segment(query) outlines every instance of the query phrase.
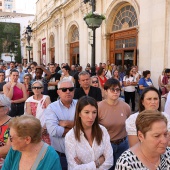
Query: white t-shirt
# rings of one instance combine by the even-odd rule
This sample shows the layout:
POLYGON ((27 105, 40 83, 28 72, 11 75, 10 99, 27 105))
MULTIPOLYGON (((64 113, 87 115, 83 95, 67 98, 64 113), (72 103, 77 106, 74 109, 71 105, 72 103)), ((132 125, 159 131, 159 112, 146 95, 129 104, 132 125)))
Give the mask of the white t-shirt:
MULTIPOLYGON (((126 129, 128 135, 132 135, 136 136, 137 134, 136 124, 135 124, 137 117, 139 113, 138 111, 137 113, 133 114, 127 119, 126 119, 125 123, 126 129)), ((167 113, 163 112, 161 113, 166 117, 168 121, 168 125, 167 126, 169 132, 170 130, 170 117, 167 113)))
MULTIPOLYGON (((127 82, 125 83, 130 82, 136 82, 136 78, 134 77, 130 77, 132 76, 128 77, 124 76, 123 81, 123 82, 127 82)), ((129 92, 134 92, 135 90, 135 86, 129 85, 131 86, 124 86, 124 91, 129 92)))

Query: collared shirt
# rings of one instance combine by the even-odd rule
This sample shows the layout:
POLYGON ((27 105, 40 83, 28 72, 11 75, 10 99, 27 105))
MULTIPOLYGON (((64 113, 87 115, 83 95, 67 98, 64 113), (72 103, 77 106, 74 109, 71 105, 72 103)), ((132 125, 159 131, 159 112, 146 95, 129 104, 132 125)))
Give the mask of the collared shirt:
POLYGON ((105 159, 104 163, 98 168, 101 170, 105 170, 110 168, 113 164, 113 150, 110 141, 110 137, 105 127, 104 127, 100 125, 100 127, 103 133, 102 138, 101 144, 99 146, 94 138, 94 141, 93 139, 92 148, 85 137, 83 132, 81 130, 80 135, 80 142, 76 140, 74 135, 74 131, 73 127, 66 135, 65 140, 66 149, 66 153, 68 164, 68 170, 74 170, 72 169, 80 170, 84 169, 89 170, 95 170, 96 168, 95 161, 102 155, 104 155, 105 159), (79 157, 77 158, 80 159, 82 163, 81 165, 76 164, 76 163, 74 159, 75 157, 79 157))
POLYGON ((44 112, 45 116, 46 125, 48 132, 50 135, 51 142, 51 146, 56 150, 62 153, 65 153, 65 138, 63 137, 62 136, 64 132, 64 127, 60 126, 59 125, 59 121, 62 120, 68 120, 73 121, 74 119, 75 112, 77 101, 78 100, 73 100, 69 108, 65 107, 61 101, 62 100, 58 100, 58 101, 51 103, 44 112))

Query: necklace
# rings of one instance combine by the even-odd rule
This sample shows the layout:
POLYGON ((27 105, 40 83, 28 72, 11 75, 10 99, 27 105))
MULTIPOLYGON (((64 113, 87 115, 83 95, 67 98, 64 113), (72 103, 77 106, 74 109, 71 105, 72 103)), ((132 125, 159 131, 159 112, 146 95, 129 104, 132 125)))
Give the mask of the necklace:
POLYGON ((154 165, 155 168, 157 168, 159 164, 160 159, 160 157, 156 163, 152 162, 154 161, 149 161, 151 160, 147 158, 149 157, 146 157, 142 150, 141 145, 140 148, 142 154, 147 162, 152 163, 150 164, 154 165))

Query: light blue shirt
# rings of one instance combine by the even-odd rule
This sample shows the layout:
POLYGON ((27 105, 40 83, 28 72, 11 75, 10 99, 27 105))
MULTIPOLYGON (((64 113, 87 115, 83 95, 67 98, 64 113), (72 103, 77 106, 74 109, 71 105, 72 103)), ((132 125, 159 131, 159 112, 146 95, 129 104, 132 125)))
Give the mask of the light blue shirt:
POLYGON ((73 100, 69 108, 65 107, 61 101, 62 100, 58 100, 58 101, 52 103, 46 108, 44 112, 45 116, 45 120, 47 129, 50 136, 51 144, 52 147, 56 150, 62 153, 65 153, 65 138, 63 137, 62 136, 64 132, 64 127, 59 126, 59 121, 62 120, 68 120, 72 121, 74 120, 75 112, 76 108, 77 100, 73 100))

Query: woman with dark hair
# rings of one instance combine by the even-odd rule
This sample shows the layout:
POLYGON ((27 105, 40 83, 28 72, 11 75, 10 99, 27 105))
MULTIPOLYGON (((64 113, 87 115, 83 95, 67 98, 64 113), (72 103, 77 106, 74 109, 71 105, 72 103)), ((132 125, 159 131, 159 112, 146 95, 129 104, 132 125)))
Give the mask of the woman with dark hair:
POLYGON ((3 80, 5 80, 5 73, 6 72, 0 71, 0 93, 3 93, 3 86, 7 83, 3 80))
POLYGON ((69 75, 70 69, 71 68, 67 65, 66 65, 62 67, 62 77, 61 75, 60 80, 64 79, 68 79, 72 81, 74 84, 74 80, 73 76, 71 76, 69 75))
POLYGON ((96 100, 91 97, 87 96, 82 96, 84 97, 80 98, 77 104, 76 108, 76 112, 74 120, 74 128, 73 128, 66 134, 65 141, 65 147, 68 164, 68 168, 69 170, 94 169, 102 169, 100 170, 108 169, 112 166, 113 162, 113 153, 110 142, 110 139, 106 129, 98 123, 98 106, 96 100))
POLYGON ((130 116, 131 112, 130 106, 128 104, 121 100, 119 98, 121 90, 120 83, 118 80, 111 78, 106 81, 104 87, 106 98, 106 99, 98 103, 99 111, 99 123, 104 126, 107 130, 110 136, 110 139, 113 150, 114 164, 112 168, 114 170, 114 168, 117 160, 122 153, 129 148, 125 126, 125 120, 130 116))
MULTIPOLYGON (((140 113, 141 112, 145 110, 159 110, 160 112, 161 106, 161 96, 159 92, 156 88, 151 86, 144 89, 140 97, 139 102, 139 112, 136 113, 131 115, 126 121, 126 130, 128 134, 128 139, 130 147, 131 147, 137 143, 138 141, 137 133, 135 123, 137 117, 140 113)), ((161 113, 164 114, 168 120, 168 129, 170 132, 170 116, 164 112, 161 113)))
POLYGON ((153 86, 152 80, 150 78, 151 74, 149 70, 145 70, 147 71, 143 71, 143 76, 139 81, 139 94, 143 93, 142 92, 146 87, 153 86))
POLYGON ((170 152, 170 148, 166 146, 168 146, 169 138, 167 126, 168 124, 166 117, 156 110, 146 110, 142 112, 137 116, 137 117, 135 125, 137 130, 136 131, 138 142, 132 147, 129 150, 125 151, 117 161, 115 170, 169 170, 170 168, 170 158, 169 160, 170 152))
POLYGON ((31 84, 32 76, 31 74, 25 74, 23 78, 24 80, 23 85, 24 83, 27 93, 27 98, 31 96, 32 95, 33 95, 31 88, 31 84))
POLYGON ((104 89, 104 85, 107 80, 106 76, 105 75, 105 69, 102 67, 100 67, 97 72, 98 77, 99 81, 99 88, 101 89, 102 95, 103 100, 105 97, 104 89))
POLYGON ((128 68, 126 71, 126 74, 123 79, 124 91, 125 101, 128 105, 129 104, 131 100, 132 106, 132 111, 135 111, 135 87, 137 84, 136 78, 133 76, 132 68, 128 68))
POLYGON ((122 80, 120 76, 119 77, 119 72, 116 68, 113 72, 113 78, 119 80, 120 84, 121 88, 122 86, 122 80))
POLYGON ((9 114, 12 117, 19 116, 23 114, 24 114, 24 105, 26 98, 27 100, 27 95, 25 85, 21 83, 18 82, 19 74, 19 72, 15 69, 14 69, 10 71, 10 80, 7 84, 6 83, 3 87, 4 94, 9 98, 11 99, 11 110, 9 114))

